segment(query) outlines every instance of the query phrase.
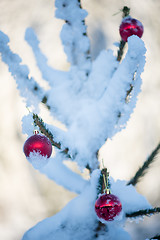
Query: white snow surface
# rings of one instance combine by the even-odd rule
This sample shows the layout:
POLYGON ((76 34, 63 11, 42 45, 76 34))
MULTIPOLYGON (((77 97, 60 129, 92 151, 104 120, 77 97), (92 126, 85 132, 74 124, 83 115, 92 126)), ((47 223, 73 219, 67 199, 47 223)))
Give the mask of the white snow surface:
POLYGON ((47 177, 53 180, 58 184, 61 185, 67 189, 74 192, 78 194, 80 194, 88 183, 88 181, 84 179, 79 175, 71 170, 65 165, 64 165, 62 161, 63 155, 61 154, 57 154, 57 157, 53 159, 53 158, 50 159, 48 163, 44 167, 40 169, 40 172, 46 175, 47 175, 47 177))
POLYGON ((38 105, 44 95, 44 91, 33 78, 28 76, 29 74, 29 70, 27 66, 21 64, 22 61, 20 57, 16 54, 12 52, 9 46, 9 39, 7 35, 0 31, 0 50, 3 63, 4 62, 8 65, 8 69, 9 71, 15 79, 17 84, 17 88, 19 89, 21 96, 25 99, 27 107, 32 106, 36 106, 37 111, 38 109, 38 105), (34 91, 35 86, 37 89, 37 91, 34 91))
POLYGON ((40 152, 33 151, 32 153, 31 151, 29 157, 27 157, 27 160, 32 164, 35 169, 40 169, 46 165, 48 163, 49 159, 48 160, 47 156, 42 156, 40 153, 40 152))
POLYGON ((95 170, 92 174, 91 180, 86 186, 82 194, 73 199, 67 206, 54 216, 46 219, 39 223, 34 227, 25 233, 22 240, 57 240, 61 239, 68 240, 72 239, 77 240, 83 239, 86 240, 98 239, 99 240, 105 239, 112 240, 117 240, 117 235, 119 240, 129 240, 131 239, 128 233, 123 229, 125 220, 125 213, 134 211, 150 207, 149 203, 147 202, 145 198, 136 191, 134 187, 130 185, 126 187, 126 182, 120 180, 116 182, 111 178, 111 190, 113 194, 117 195, 122 203, 122 213, 121 218, 118 218, 111 222, 105 222, 106 228, 99 231, 95 231, 98 225, 98 219, 95 212, 94 207, 97 196, 97 190, 96 190, 100 173, 100 170, 95 170))
POLYGON ((33 29, 32 28, 28 28, 26 31, 25 35, 25 39, 27 42, 31 47, 33 51, 37 64, 38 67, 41 72, 42 76, 42 78, 48 82, 50 87, 53 87, 56 83, 56 79, 58 79, 58 82, 61 82, 61 79, 66 78, 66 72, 65 72, 58 70, 54 69, 48 65, 48 60, 44 54, 42 53, 40 48, 39 47, 39 43, 40 43, 33 29))
MULTIPOLYGON (((42 156, 38 153, 30 153, 30 155, 27 159, 32 165, 34 168, 44 174, 50 179, 54 181, 58 184, 73 192, 78 193, 78 194, 82 192, 85 186, 85 185, 89 182, 84 179, 78 174, 74 172, 66 166, 63 162, 65 158, 64 154, 60 153, 61 152, 56 151, 56 157, 52 157, 48 158, 42 156)), ((30 112, 29 114, 24 116, 22 120, 22 125, 23 133, 27 133, 28 137, 29 136, 33 135, 33 120, 32 115, 30 112)), ((58 128, 54 127, 55 126, 46 125, 48 129, 52 130, 53 135, 55 136, 55 140, 57 140, 56 136, 62 136, 58 138, 60 140, 64 139, 63 138, 63 131, 58 128)))
POLYGON ((58 184, 61 185, 67 189, 78 194, 80 194, 88 183, 88 181, 82 178, 82 177, 71 170, 66 166, 63 163, 60 158, 62 158, 62 156, 60 153, 58 158, 57 156, 55 159, 42 156, 37 152, 31 152, 29 157, 27 157, 27 159, 32 165, 35 169, 46 175, 47 175, 48 178, 54 181, 58 184))
MULTIPOLYGON (((48 91, 48 102, 53 108, 53 115, 55 116, 66 125, 68 131, 64 133, 64 138, 61 140, 63 145, 69 148, 71 155, 77 154, 76 160, 81 167, 85 167, 88 163, 93 168, 97 168, 95 153, 104 143, 107 138, 114 136, 114 134, 124 128, 136 104, 137 96, 140 91, 141 83, 140 75, 143 70, 145 60, 144 56, 145 50, 142 40, 135 36, 132 36, 128 41, 129 49, 124 61, 119 66, 111 51, 103 51, 93 63, 92 66, 92 70, 87 81, 84 81, 83 77, 76 67, 71 67, 70 72, 66 74, 66 78, 60 78, 60 83, 55 83, 54 87, 48 91), (128 103, 125 102, 126 94, 130 87, 130 83, 135 87, 128 103), (133 81, 133 76, 136 71, 135 79, 133 81), (118 116, 119 112, 121 115, 120 119, 118 116)), ((56 136, 58 140, 58 133, 56 136)))
POLYGON ((85 10, 80 7, 80 3, 77 2, 77 0, 70 0, 72 1, 64 0, 57 0, 55 1, 56 11, 56 17, 62 19, 66 21, 66 24, 64 24, 61 33, 61 39, 64 46, 64 50, 67 55, 68 60, 71 64, 72 65, 77 66, 79 71, 83 74, 84 72, 84 78, 86 73, 90 72, 91 65, 91 61, 90 58, 87 58, 90 47, 90 42, 87 36, 86 35, 86 26, 83 21, 88 14, 85 10))
POLYGON ((145 51, 145 48, 142 40, 135 36, 132 36, 128 41, 128 53, 123 61, 119 66, 115 58, 110 51, 106 52, 107 51, 102 52, 92 65, 92 69, 87 81, 82 81, 80 73, 73 68, 70 69, 70 76, 61 85, 57 86, 50 90, 49 98, 49 102, 54 108, 59 120, 66 124, 68 130, 65 134, 63 144, 69 148, 69 152, 71 155, 77 153, 75 161, 76 160, 79 165, 85 167, 88 163, 93 169, 97 167, 96 157, 94 157, 96 152, 104 143, 107 138, 111 138, 119 131, 126 126, 126 124, 136 104, 137 96, 140 91, 141 81, 140 75, 143 70, 145 59, 144 55, 145 51), (128 103, 125 102, 126 93, 130 88, 130 83, 135 87, 128 103), (136 71, 135 79, 133 81, 133 76, 136 71), (119 113, 121 117, 118 117, 119 113))

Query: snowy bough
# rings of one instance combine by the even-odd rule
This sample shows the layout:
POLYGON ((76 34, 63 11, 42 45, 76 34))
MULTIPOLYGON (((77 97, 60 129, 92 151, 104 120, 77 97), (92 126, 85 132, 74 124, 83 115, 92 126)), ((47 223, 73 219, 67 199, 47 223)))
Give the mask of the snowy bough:
MULTIPOLYGON (((38 66, 42 74, 43 79, 47 81, 50 87, 46 92, 33 77, 29 77, 29 71, 27 66, 21 64, 21 59, 17 54, 13 53, 9 46, 9 39, 4 33, 0 32, 0 46, 1 58, 8 66, 9 70, 16 81, 21 96, 25 99, 26 106, 33 111, 23 118, 23 132, 30 137, 33 131, 33 125, 36 126, 39 132, 47 137, 56 151, 54 156, 50 158, 43 156, 38 152, 32 152, 28 159, 34 167, 54 181, 71 191, 75 192, 79 195, 69 203, 63 210, 52 217, 46 219, 39 223, 24 234, 23 240, 57 240, 61 239, 68 240, 72 239, 76 240, 85 239, 83 240, 100 239, 117 240, 117 235, 119 240, 127 240, 131 239, 130 235, 124 229, 125 222, 129 218, 136 219, 145 215, 149 216, 160 211, 158 207, 154 208, 150 206, 146 199, 136 191, 135 185, 144 174, 158 152, 160 147, 159 144, 132 179, 128 182, 119 180, 115 182, 108 174, 105 168, 100 171, 98 155, 99 150, 108 138, 111 138, 125 127, 136 104, 137 99, 141 86, 141 74, 143 70, 145 62, 145 54, 146 50, 143 41, 137 36, 132 33, 126 42, 122 39, 119 45, 118 57, 114 56, 111 50, 103 50, 93 62, 90 53, 90 43, 86 30, 85 19, 87 12, 83 10, 81 5, 80 0, 55 0, 56 10, 56 17, 64 20, 65 22, 61 32, 61 39, 64 46, 64 50, 70 63, 70 69, 67 71, 59 71, 48 66, 46 58, 39 47, 39 41, 33 29, 27 28, 25 38, 33 50, 38 66), (97 217, 95 210, 95 203, 97 198, 105 193, 106 189, 107 190, 119 198, 122 205, 122 211, 111 222, 97 217), (40 103, 44 104, 52 116, 64 124, 65 130, 49 125, 42 120, 39 115, 39 107, 40 103), (63 162, 68 160, 76 162, 82 171, 86 168, 90 171, 90 180, 86 180, 76 173, 70 170, 63 162), (128 46, 128 51, 122 61, 123 50, 126 43, 128 46)), ((123 7, 123 17, 129 19, 129 8, 123 7)))

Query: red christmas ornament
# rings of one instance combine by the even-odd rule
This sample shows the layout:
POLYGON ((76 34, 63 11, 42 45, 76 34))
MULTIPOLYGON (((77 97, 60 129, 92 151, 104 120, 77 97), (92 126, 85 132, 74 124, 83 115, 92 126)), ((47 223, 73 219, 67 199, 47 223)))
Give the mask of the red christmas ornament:
POLYGON ((122 205, 118 197, 112 194, 105 194, 107 193, 103 194, 96 200, 95 206, 95 210, 98 217, 107 221, 111 221, 114 220, 115 217, 119 215, 122 209, 122 205))
POLYGON ((33 152, 37 152, 41 155, 43 156, 47 156, 48 159, 51 155, 52 151, 52 147, 51 143, 49 139, 43 135, 36 134, 28 138, 24 144, 23 150, 25 155, 27 156, 25 157, 29 157, 30 153, 33 152))
POLYGON ((128 16, 129 17, 125 17, 122 22, 119 29, 120 34, 123 41, 127 42, 128 37, 133 36, 131 35, 136 35, 141 38, 143 34, 143 30, 144 31, 142 23, 138 20, 130 17, 128 16))

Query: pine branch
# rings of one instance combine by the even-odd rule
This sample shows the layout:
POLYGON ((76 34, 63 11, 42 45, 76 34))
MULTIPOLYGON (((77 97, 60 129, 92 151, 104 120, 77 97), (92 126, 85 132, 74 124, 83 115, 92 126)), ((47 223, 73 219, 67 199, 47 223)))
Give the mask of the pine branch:
POLYGON ((125 41, 121 40, 119 45, 119 49, 117 55, 117 61, 119 61, 120 62, 122 58, 124 52, 124 48, 126 43, 125 41))
MULTIPOLYGON (((103 168, 101 171, 99 178, 97 189, 97 199, 99 194, 103 194, 106 187, 105 182, 104 184, 104 179, 105 177, 105 181, 109 182, 108 183, 108 188, 109 192, 110 190, 111 185, 108 176, 109 178, 109 173, 107 172, 107 168, 103 168)), ((95 230, 95 238, 98 238, 100 232, 105 231, 103 232, 107 231, 107 225, 99 221, 97 222, 98 224, 95 230)))
MULTIPOLYGON (((38 126, 42 134, 43 134, 47 137, 48 137, 51 142, 52 145, 58 149, 62 151, 61 152, 63 155, 64 153, 66 157, 71 159, 73 160, 76 156, 76 152, 75 155, 73 156, 72 157, 69 153, 68 155, 69 149, 67 148, 66 147, 63 151, 61 148, 61 144, 60 142, 58 143, 52 139, 54 138, 52 133, 50 131, 46 126, 44 122, 38 115, 33 113, 33 118, 35 126, 38 126)), ((86 168, 87 169, 88 169, 90 173, 93 171, 87 163, 86 168)))
POLYGON ((91 65, 90 46, 89 38, 88 38, 86 29, 85 20, 84 20, 87 15, 86 11, 82 9, 81 1, 80 0, 72 1, 65 0, 61 1, 62 0, 58 0, 54 3, 57 8, 56 13, 56 17, 65 20, 65 24, 62 29, 61 36, 62 42, 64 46, 64 50, 67 54, 68 60, 71 64, 71 65, 78 66, 79 69, 85 71, 86 77, 89 74, 91 65), (75 13, 76 15, 76 21, 74 20, 75 18, 75 13))
MULTIPOLYGON (((125 86, 125 91, 123 95, 119 101, 122 101, 122 98, 124 104, 119 106, 122 107, 116 110, 117 115, 116 124, 115 122, 116 128, 116 132, 115 130, 114 134, 126 126, 126 124, 129 119, 132 112, 136 105, 137 97, 141 89, 142 80, 141 79, 141 73, 143 69, 145 62, 145 54, 146 50, 144 46, 143 41, 140 39, 136 39, 137 43, 139 40, 139 46, 141 46, 138 51, 135 49, 134 38, 134 37, 128 40, 128 50, 125 57, 115 72, 113 76, 113 80, 115 76, 119 79, 121 80, 121 82, 118 82, 117 85, 122 84, 122 80, 124 78, 120 77, 121 71, 123 71, 123 75, 126 77, 127 74, 128 76, 128 80, 126 85, 125 86), (137 53, 136 57, 131 54, 130 50, 131 48, 133 52, 137 53), (130 69, 130 75, 128 75, 128 69, 130 69), (126 76, 124 73, 126 70, 126 76), (132 66, 132 69, 129 68, 132 66), (141 55, 141 59, 139 58, 141 55), (139 51, 139 56, 138 54, 139 51)), ((107 87, 109 88, 111 85, 107 87)), ((118 88, 117 91, 118 93, 118 88)))
MULTIPOLYGON (((132 96, 132 92, 134 96, 134 90, 136 87, 136 81, 137 69, 136 69, 133 74, 132 82, 130 84, 129 88, 126 90, 125 103, 128 104, 130 103, 132 96)), ((117 61, 119 61, 119 63, 122 59, 124 51, 124 48, 126 44, 126 42, 121 39, 119 46, 119 49, 117 53, 117 61)), ((125 5, 121 11, 123 12, 123 13, 122 17, 124 18, 128 16, 130 13, 130 8, 129 8, 126 6, 125 5)), ((121 118, 123 115, 123 114, 120 110, 117 115, 117 124, 118 122, 121 118)))
POLYGON ((42 168, 38 170, 43 174, 44 174, 50 179, 56 182, 57 184, 62 186, 70 191, 74 192, 78 194, 79 194, 83 191, 85 187, 88 183, 89 182, 82 177, 82 176, 77 173, 73 171, 62 162, 64 161, 60 161, 61 157, 62 156, 55 157, 53 161, 49 161, 49 163, 42 168))
MULTIPOLYGON (((38 126, 41 132, 42 133, 47 137, 48 137, 51 142, 52 145, 60 150, 61 150, 61 144, 54 141, 53 139, 53 135, 47 128, 45 124, 41 118, 36 114, 33 113, 33 118, 35 126, 38 126)), ((72 158, 71 157, 68 153, 68 148, 66 148, 61 152, 65 154, 66 154, 68 158, 72 158)))
POLYGON ((97 196, 103 192, 103 177, 102 170, 99 177, 99 180, 97 188, 97 196))
MULTIPOLYGON (((65 78, 66 76, 66 72, 58 70, 55 69, 48 65, 48 60, 44 54, 41 50, 39 45, 40 43, 35 32, 32 28, 28 28, 26 31, 25 35, 25 39, 32 49, 37 65, 42 75, 43 79, 49 82, 50 86, 50 87, 54 86, 54 82, 58 79, 61 78, 65 78)), ((47 100, 47 96, 42 102, 46 104, 47 100)))
POLYGON ((134 177, 129 181, 127 185, 133 184, 131 185, 135 186, 138 183, 139 179, 144 176, 146 172, 155 159, 160 149, 160 142, 155 149, 153 151, 148 158, 144 163, 142 167, 140 168, 139 169, 136 173, 134 177))
POLYGON ((122 10, 123 14, 123 18, 128 16, 130 13, 130 8, 129 8, 126 6, 124 6, 122 10))
POLYGON ((41 102, 45 105, 46 105, 46 106, 48 109, 49 111, 51 109, 50 105, 47 104, 48 98, 49 97, 45 96, 43 97, 41 102))
MULTIPOLYGON (((117 53, 117 61, 119 61, 120 62, 122 58, 124 50, 124 49, 126 42, 122 40, 121 40, 119 45, 119 49, 117 53)), ((130 8, 126 7, 128 6, 123 6, 125 7, 122 9, 123 14, 123 18, 129 15, 130 11, 130 8)))
POLYGON ((144 216, 151 216, 153 214, 160 213, 160 207, 156 207, 156 208, 149 209, 141 210, 134 212, 130 213, 126 213, 126 217, 129 218, 139 217, 144 216))
POLYGON ((105 189, 107 191, 108 188, 109 193, 110 191, 110 189, 111 185, 109 179, 109 173, 107 172, 107 168, 103 168, 101 171, 99 178, 99 180, 97 188, 97 197, 99 194, 103 194, 105 189), (107 184, 107 189, 106 188, 104 180, 104 177, 108 185, 107 184))
POLYGON ((21 96, 25 98, 28 104, 29 105, 37 103, 37 99, 46 105, 49 110, 51 108, 50 107, 47 103, 47 96, 44 91, 40 86, 34 79, 33 77, 29 77, 29 70, 27 66, 22 64, 22 61, 18 54, 13 53, 9 46, 9 39, 7 35, 0 31, 0 50, 2 61, 8 65, 8 69, 11 74, 16 81, 17 85, 18 90, 19 89, 21 96), (31 96, 28 98, 28 94, 32 94, 32 98, 31 96))
POLYGON ((96 226, 95 232, 94 239, 98 238, 100 234, 98 233, 106 232, 107 230, 107 225, 99 221, 97 223, 97 228, 96 226))
POLYGON ((155 239, 160 240, 160 235, 157 235, 151 238, 150 239, 150 240, 155 239))

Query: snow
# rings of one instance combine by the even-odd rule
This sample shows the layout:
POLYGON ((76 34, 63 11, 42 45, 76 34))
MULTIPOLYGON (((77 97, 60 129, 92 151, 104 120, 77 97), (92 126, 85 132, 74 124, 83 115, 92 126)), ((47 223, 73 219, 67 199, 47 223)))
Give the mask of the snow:
MULTIPOLYGON (((60 152, 66 148, 68 148, 73 161, 76 161, 81 169, 85 169, 88 164, 92 170, 99 168, 99 163, 96 155, 98 151, 108 138, 112 138, 115 134, 125 128, 128 121, 136 105, 137 99, 141 86, 141 73, 143 72, 145 61, 145 53, 146 49, 142 40, 136 36, 128 37, 128 51, 122 62, 119 63, 111 50, 101 52, 97 58, 92 63, 90 57, 90 45, 89 40, 86 34, 86 27, 84 23, 87 12, 81 8, 77 0, 56 0, 55 4, 57 8, 55 16, 62 19, 66 22, 63 27, 60 36, 71 68, 65 72, 55 70, 48 65, 47 59, 39 47, 39 41, 35 33, 32 29, 27 29, 25 38, 33 50, 38 66, 44 79, 49 84, 49 90, 45 91, 32 77, 29 77, 29 70, 27 66, 21 64, 21 59, 17 54, 13 53, 8 44, 10 40, 4 33, 0 32, 0 50, 2 59, 8 66, 9 70, 16 81, 20 94, 26 100, 26 105, 31 107, 35 113, 38 112, 38 106, 44 96, 47 96, 47 103, 50 107, 50 112, 52 116, 63 123, 66 127, 66 131, 50 125, 46 124, 46 126, 52 133, 56 142, 61 143, 61 149, 56 151, 55 155, 51 159, 42 158, 38 155, 34 153, 30 155, 29 160, 33 167, 54 181, 71 191, 75 192, 79 195, 74 199, 61 211, 54 216, 44 220, 31 229, 24 235, 23 240, 56 240, 63 239, 68 240, 72 239, 79 240, 82 238, 86 240, 96 239, 117 240, 117 234, 119 240, 131 240, 129 234, 123 229, 125 221, 125 214, 142 209, 149 208, 150 205, 144 197, 137 192, 133 186, 127 186, 125 181, 114 181, 111 177, 111 192, 120 198, 122 205, 122 214, 110 223, 106 222, 106 227, 98 231, 98 219, 94 210, 94 206, 97 196, 97 186, 100 173, 100 170, 93 171, 91 178, 88 182, 72 171, 64 164, 64 160, 68 159, 60 152), (133 90, 127 98, 127 94, 132 84, 133 90)), ((31 135, 33 130, 33 122, 32 113, 30 113, 22 119, 23 134, 31 135)))
POLYGON ((107 50, 103 50, 92 64, 92 70, 86 83, 85 87, 88 95, 96 100, 100 99, 104 93, 109 84, 115 70, 118 66, 118 63, 115 56, 113 56, 113 52, 111 50, 105 51, 107 50), (109 63, 113 62, 112 63, 112 64, 109 63))
POLYGON ((123 180, 118 180, 115 182, 112 178, 110 179, 111 185, 111 193, 117 196, 120 200, 122 204, 123 211, 126 213, 130 213, 136 211, 144 209, 151 208, 151 206, 148 202, 145 197, 137 192, 136 188, 131 185, 127 185, 127 182, 123 180))
POLYGON ((42 53, 40 48, 39 47, 39 41, 33 29, 32 28, 28 28, 26 31, 25 35, 25 39, 29 45, 30 45, 33 51, 35 58, 37 62, 37 65, 40 70, 42 74, 43 79, 49 82, 50 86, 51 87, 55 85, 55 84, 61 80, 59 79, 66 77, 66 73, 65 72, 56 70, 49 66, 47 62, 48 61, 45 55, 42 53), (57 80, 58 78, 58 81, 57 80))
MULTIPOLYGON (((39 240, 43 239, 48 240, 57 240, 61 239, 70 240, 72 235, 72 239, 79 240, 82 238, 86 240, 96 239, 100 240, 104 239, 117 240, 117 234, 119 240, 129 240, 131 239, 128 233, 122 228, 124 224, 125 219, 124 214, 119 217, 115 220, 111 222, 105 222, 106 226, 105 232, 102 228, 98 233, 97 239, 95 236, 96 232, 96 227, 98 224, 98 219, 96 215, 94 210, 94 206, 97 196, 96 190, 99 178, 100 170, 95 170, 92 174, 92 176, 89 184, 87 184, 82 193, 82 194, 73 199, 67 206, 54 216, 46 219, 39 223, 25 234, 22 240, 39 240)), ((136 192, 133 186, 126 186, 125 182, 120 180, 116 182, 111 178, 111 183, 112 185, 111 190, 114 194, 118 196, 122 202, 122 208, 124 213, 130 210, 131 212, 134 205, 134 210, 139 210, 143 206, 150 207, 145 198, 136 192), (130 189, 129 194, 125 193, 129 191, 127 190, 130 189)))
POLYGON ((4 33, 0 31, 0 49, 2 60, 8 65, 8 69, 9 71, 15 79, 17 84, 17 88, 19 89, 21 96, 25 99, 27 107, 35 105, 38 111, 37 105, 38 106, 40 99, 42 99, 44 95, 44 91, 33 78, 29 78, 29 70, 27 66, 21 64, 21 59, 17 54, 13 53, 8 45, 9 41, 9 38, 4 33), (33 90, 37 87, 37 91, 33 90))
POLYGON ((57 159, 49 158, 45 157, 40 155, 39 153, 31 152, 29 157, 27 157, 27 159, 32 165, 35 169, 40 171, 43 175, 44 174, 50 179, 54 181, 58 184, 61 185, 70 191, 80 194, 88 183, 88 181, 84 179, 79 175, 71 170, 66 166, 65 166, 61 160, 61 158, 64 156, 61 154, 58 155, 60 156, 55 158, 57 159))
MULTIPOLYGON (((52 158, 46 158, 38 154, 34 153, 31 152, 29 158, 27 158, 27 159, 32 165, 35 169, 40 171, 43 175, 44 174, 50 179, 54 181, 58 184, 61 185, 67 189, 76 193, 80 194, 84 188, 84 187, 88 182, 79 175, 74 172, 67 167, 63 162, 65 159, 65 155, 57 151, 56 153, 56 157, 52 158)), ((35 130, 35 128, 33 125, 33 120, 32 113, 28 113, 30 114, 24 116, 22 120, 22 127, 23 133, 28 134, 26 135, 30 136, 33 134, 33 130, 35 130)), ((58 139, 62 140, 63 138, 63 131, 55 127, 48 125, 45 126, 52 131, 54 137, 55 135, 54 140, 56 141, 58 135, 58 139)), ((40 131, 38 127, 36 129, 40 131)))
POLYGON ((31 151, 29 157, 27 157, 27 160, 32 164, 35 169, 40 169, 46 165, 48 163, 49 159, 48 160, 47 156, 43 156, 38 152, 33 151, 32 153, 31 151))
POLYGON ((68 1, 64 0, 57 0, 56 2, 55 0, 56 12, 56 17, 62 19, 64 19, 66 22, 63 27, 61 33, 61 39, 64 46, 64 50, 71 65, 76 65, 78 68, 80 70, 86 74, 90 73, 91 63, 90 58, 88 58, 88 52, 90 48, 90 43, 88 37, 85 35, 86 31, 86 27, 83 21, 87 15, 86 11, 80 7, 80 3, 77 2, 77 0, 72 0, 68 1))
POLYGON ((62 110, 64 119, 61 118, 62 121, 66 121, 68 130, 65 136, 64 143, 69 149, 71 154, 76 152, 77 154, 76 160, 80 166, 84 166, 88 164, 93 168, 97 167, 96 159, 94 157, 95 153, 104 143, 107 138, 111 138, 120 130, 125 127, 136 104, 137 96, 140 91, 141 81, 140 75, 143 70, 143 67, 145 62, 144 58, 145 48, 142 40, 135 36, 132 36, 128 42, 128 52, 122 63, 117 68, 117 63, 115 59, 111 54, 111 52, 102 52, 100 56, 93 63, 92 69, 88 80, 78 91, 74 92, 75 82, 72 85, 72 80, 64 85, 63 86, 64 88, 56 98, 56 92, 60 89, 52 89, 52 96, 55 96, 54 100, 59 100, 53 102, 55 109, 62 110), (129 103, 125 103, 126 93, 130 89, 130 84, 135 85, 135 88, 129 103), (63 111, 64 107, 62 100, 59 96, 62 96, 67 106, 67 110, 63 111), (136 77, 133 81, 133 75, 136 70, 136 77), (121 118, 117 118, 119 113, 121 114, 121 118), (106 67, 104 63, 104 62, 106 62, 106 67), (58 105, 56 108, 56 102, 58 105))
POLYGON ((124 59, 121 64, 117 63, 116 59, 113 55, 112 51, 103 51, 92 64, 92 68, 90 74, 87 79, 79 65, 75 66, 71 66, 70 70, 67 72, 56 71, 47 65, 46 57, 41 52, 38 46, 38 40, 32 30, 28 29, 26 33, 26 38, 32 47, 37 61, 37 65, 41 68, 42 74, 50 85, 50 89, 46 92, 37 84, 33 78, 28 77, 29 72, 27 67, 20 64, 21 60, 19 56, 11 52, 8 44, 8 38, 1 32, 1 51, 3 61, 7 63, 12 74, 16 80, 19 89, 21 94, 26 100, 27 106, 33 106, 36 112, 38 111, 38 102, 42 100, 43 96, 47 96, 47 103, 51 108, 51 114, 63 123, 68 130, 62 134, 62 131, 57 131, 55 135, 58 142, 61 142, 62 146, 69 148, 69 153, 72 157, 76 155, 74 159, 82 169, 88 165, 93 169, 96 169, 98 165, 96 154, 97 150, 104 144, 107 138, 111 138, 119 131, 125 127, 136 104, 137 96, 140 93, 141 81, 140 75, 143 70, 145 61, 145 49, 143 41, 136 36, 133 36, 128 39, 128 51, 124 59), (128 102, 126 102, 126 94, 132 84, 134 88, 128 102), (38 90, 33 93, 34 85, 38 86, 38 90), (55 83, 52 82, 55 75, 56 77, 55 83), (133 81, 134 74, 135 76, 133 81))
POLYGON ((44 167, 40 169, 40 172, 44 174, 49 178, 53 180, 58 184, 61 185, 67 189, 76 193, 79 194, 83 191, 84 187, 88 184, 88 181, 84 179, 79 175, 71 170, 65 165, 63 164, 62 159, 62 158, 64 159, 63 153, 62 155, 61 153, 56 155, 56 158, 50 158, 49 162, 44 167))

